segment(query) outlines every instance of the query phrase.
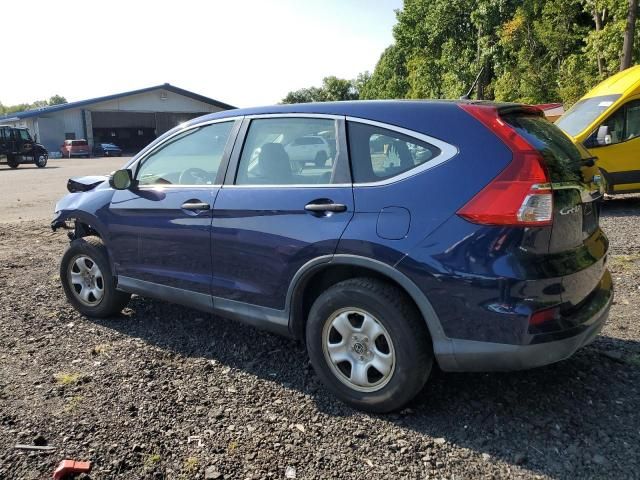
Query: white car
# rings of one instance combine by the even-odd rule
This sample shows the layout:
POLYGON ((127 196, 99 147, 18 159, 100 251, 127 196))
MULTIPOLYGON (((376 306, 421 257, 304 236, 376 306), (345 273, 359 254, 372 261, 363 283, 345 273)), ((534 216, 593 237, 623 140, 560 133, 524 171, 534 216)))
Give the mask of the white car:
POLYGON ((293 165, 297 166, 301 170, 309 161, 319 168, 325 165, 326 161, 331 157, 331 152, 329 144, 326 139, 320 136, 313 136, 310 135, 297 138, 284 147, 293 165))

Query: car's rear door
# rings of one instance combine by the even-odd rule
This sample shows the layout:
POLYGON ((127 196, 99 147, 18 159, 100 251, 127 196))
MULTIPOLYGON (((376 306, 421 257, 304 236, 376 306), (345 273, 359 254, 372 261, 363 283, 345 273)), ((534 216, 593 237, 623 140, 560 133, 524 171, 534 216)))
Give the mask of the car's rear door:
MULTIPOLYGON (((243 142, 237 140, 226 179, 217 197, 213 214, 212 233, 213 270, 212 292, 216 309, 231 312, 241 303, 281 310, 285 308, 286 293, 296 272, 306 263, 319 258, 328 262, 353 214, 353 194, 349 171, 343 117, 323 115, 290 115, 247 118, 242 130, 243 142), (328 166, 295 168, 285 146, 303 137, 327 131, 335 132, 337 158, 328 166)), ((297 161, 312 162, 313 158, 301 158, 297 161)))
POLYGON ((145 289, 151 283, 209 295, 211 271, 210 231, 213 205, 224 176, 225 165, 241 121, 227 120, 201 125, 183 130, 168 138, 132 166, 135 177, 134 187, 128 190, 116 191, 109 207, 109 248, 117 270, 119 284, 133 283, 130 288, 139 288, 143 281, 145 289))

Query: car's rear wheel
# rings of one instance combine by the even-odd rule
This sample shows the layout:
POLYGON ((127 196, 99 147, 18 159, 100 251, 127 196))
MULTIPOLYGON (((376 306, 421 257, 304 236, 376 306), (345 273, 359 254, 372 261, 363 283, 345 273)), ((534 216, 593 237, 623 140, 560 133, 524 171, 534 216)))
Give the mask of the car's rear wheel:
POLYGON ((130 294, 116 290, 106 248, 99 237, 83 237, 72 241, 62 259, 60 267, 60 276, 63 288, 68 300, 80 313, 92 317, 107 317, 119 313, 129 302, 130 294))
POLYGON ((14 169, 18 168, 19 164, 19 162, 12 156, 8 156, 7 159, 7 163, 10 168, 14 169))
POLYGON ((317 153, 315 158, 314 163, 317 168, 320 168, 325 165, 326 162, 328 158, 327 155, 325 151, 321 151, 317 153))
POLYGON ((317 374, 325 384, 339 399, 357 408, 373 412, 387 412, 400 408, 412 399, 423 387, 431 371, 433 360, 432 344, 424 322, 413 304, 403 292, 393 285, 371 278, 354 278, 338 283, 322 293, 314 303, 310 311, 306 331, 306 342, 311 362, 317 374))

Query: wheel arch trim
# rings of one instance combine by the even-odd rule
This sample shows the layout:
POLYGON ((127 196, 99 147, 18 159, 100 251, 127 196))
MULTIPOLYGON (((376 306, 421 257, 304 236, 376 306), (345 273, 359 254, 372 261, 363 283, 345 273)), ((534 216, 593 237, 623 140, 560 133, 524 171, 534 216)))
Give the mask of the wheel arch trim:
POLYGON ((286 309, 289 313, 289 330, 295 335, 297 323, 305 320, 301 318, 296 318, 297 308, 302 297, 302 293, 308 282, 314 275, 327 268, 334 266, 351 266, 367 268, 386 277, 400 285, 417 306, 427 326, 433 342, 434 352, 440 363, 443 358, 453 358, 453 351, 452 342, 445 334, 440 321, 428 298, 423 294, 415 283, 395 268, 378 260, 349 254, 338 254, 318 257, 304 264, 296 273, 293 278, 287 293, 286 304, 286 309))

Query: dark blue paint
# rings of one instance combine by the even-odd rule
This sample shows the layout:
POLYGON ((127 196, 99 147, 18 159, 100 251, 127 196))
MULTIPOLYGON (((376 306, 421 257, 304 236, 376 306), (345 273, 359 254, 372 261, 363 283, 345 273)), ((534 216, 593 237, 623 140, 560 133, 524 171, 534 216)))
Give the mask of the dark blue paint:
POLYGON ((353 214, 353 196, 351 187, 314 187, 302 188, 244 187, 225 186, 220 191, 215 206, 212 233, 212 244, 214 271, 212 282, 212 295, 273 308, 284 309, 287 290, 294 275, 305 263, 319 256, 334 254, 339 239, 353 214), (338 213, 316 214, 304 211, 305 205, 322 197, 347 206, 347 211, 338 213))
MULTIPOLYGON (((447 338, 525 345, 558 338, 588 326, 610 300, 611 285, 605 262, 608 243, 600 229, 563 234, 560 220, 551 228, 507 228, 479 226, 459 218, 455 213, 510 162, 511 152, 496 136, 452 102, 379 101, 290 105, 226 111, 193 120, 190 124, 217 118, 266 113, 311 113, 344 115, 380 121, 421 132, 457 146, 459 152, 454 158, 424 173, 385 186, 347 186, 291 188, 221 186, 192 189, 139 190, 115 192, 105 183, 91 191, 67 195, 57 206, 60 218, 72 217, 92 226, 105 239, 117 274, 209 295, 219 298, 287 312, 287 291, 297 291, 291 283, 301 268, 321 256, 327 261, 313 268, 330 268, 332 254, 352 255, 381 262, 411 281, 433 308, 447 338), (560 306, 563 318, 540 332, 528 326, 531 312, 551 306, 560 306), (305 204, 321 198, 345 204, 348 211, 322 216, 304 211, 305 204), (184 201, 195 198, 213 203, 213 210, 196 215, 179 209, 184 201)), ((238 139, 233 154, 237 155, 243 139, 238 139)))
POLYGON ((390 206, 391 207, 382 208, 378 216, 376 230, 379 237, 388 240, 398 240, 402 239, 408 234, 411 223, 411 218, 410 211, 403 207, 390 206))

